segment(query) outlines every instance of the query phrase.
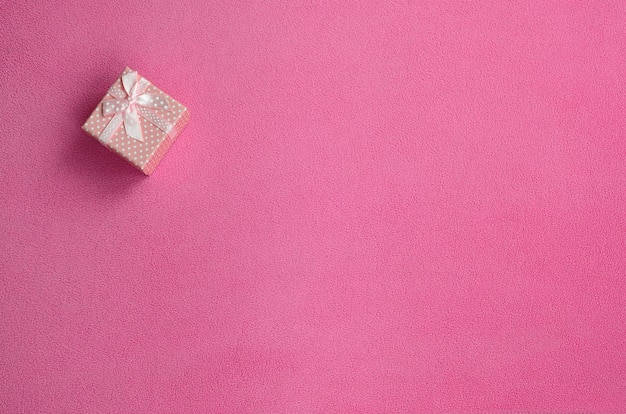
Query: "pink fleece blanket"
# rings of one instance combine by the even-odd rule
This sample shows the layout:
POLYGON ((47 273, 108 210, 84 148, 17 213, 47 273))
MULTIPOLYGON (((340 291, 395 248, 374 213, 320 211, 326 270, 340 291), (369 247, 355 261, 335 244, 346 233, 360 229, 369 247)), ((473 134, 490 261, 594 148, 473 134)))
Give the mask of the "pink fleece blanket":
POLYGON ((552 412, 626 413, 626 2, 614 1, 318 1, 4 1, 0 5, 0 380, 1 413, 277 413, 552 412), (191 122, 152 177, 146 178, 81 131, 80 126, 124 67, 131 66, 191 109, 191 122))

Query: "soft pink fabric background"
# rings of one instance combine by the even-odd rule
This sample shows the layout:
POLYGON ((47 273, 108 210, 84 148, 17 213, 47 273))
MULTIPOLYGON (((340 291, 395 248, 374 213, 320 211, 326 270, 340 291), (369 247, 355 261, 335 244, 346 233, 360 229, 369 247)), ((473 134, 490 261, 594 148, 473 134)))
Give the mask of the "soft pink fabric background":
POLYGON ((346 1, 92 2, 60 0, 42 2, 3 2, 0 6, 0 85, 2 136, 0 155, 0 394, 0 412, 134 412, 297 413, 537 410, 558 411, 626 412, 626 258, 626 3, 621 1, 346 1), (83 133, 79 127, 126 64, 134 68, 191 108, 192 121, 151 178, 145 177, 83 133))

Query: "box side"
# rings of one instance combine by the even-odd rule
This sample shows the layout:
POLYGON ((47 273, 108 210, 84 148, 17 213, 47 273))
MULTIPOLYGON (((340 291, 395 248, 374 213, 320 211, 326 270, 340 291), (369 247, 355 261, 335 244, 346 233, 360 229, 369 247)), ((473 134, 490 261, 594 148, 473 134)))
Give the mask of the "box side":
POLYGON ((166 138, 164 139, 145 165, 141 168, 145 175, 151 175, 171 146, 181 133, 186 126, 189 120, 190 114, 189 110, 185 108, 185 110, 174 126, 175 134, 168 134, 166 138))

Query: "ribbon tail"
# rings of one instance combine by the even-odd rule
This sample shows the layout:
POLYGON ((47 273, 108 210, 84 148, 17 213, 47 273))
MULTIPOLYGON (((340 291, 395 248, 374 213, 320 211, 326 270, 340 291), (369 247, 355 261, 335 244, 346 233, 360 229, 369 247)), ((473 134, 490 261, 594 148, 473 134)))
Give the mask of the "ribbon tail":
POLYGON ((137 112, 134 108, 133 110, 127 111, 124 112, 124 123, 127 135, 132 138, 139 141, 144 141, 141 127, 139 117, 137 112))
POLYGON ((124 118, 122 113, 117 113, 111 120, 107 125, 98 138, 101 143, 107 144, 113 135, 120 126, 124 122, 124 118))

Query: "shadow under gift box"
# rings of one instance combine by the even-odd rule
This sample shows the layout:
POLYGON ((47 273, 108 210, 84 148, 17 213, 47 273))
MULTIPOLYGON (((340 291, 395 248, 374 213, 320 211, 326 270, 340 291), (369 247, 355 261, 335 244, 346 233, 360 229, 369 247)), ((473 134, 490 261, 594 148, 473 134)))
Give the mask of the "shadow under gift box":
POLYGON ((81 128, 112 151, 116 153, 147 175, 151 174, 189 121, 189 111, 185 106, 168 95, 127 66, 81 128))

